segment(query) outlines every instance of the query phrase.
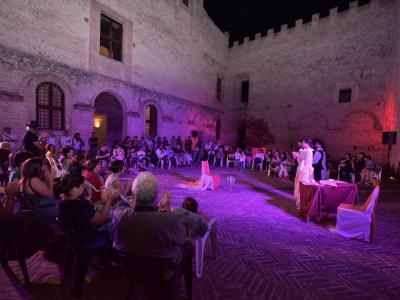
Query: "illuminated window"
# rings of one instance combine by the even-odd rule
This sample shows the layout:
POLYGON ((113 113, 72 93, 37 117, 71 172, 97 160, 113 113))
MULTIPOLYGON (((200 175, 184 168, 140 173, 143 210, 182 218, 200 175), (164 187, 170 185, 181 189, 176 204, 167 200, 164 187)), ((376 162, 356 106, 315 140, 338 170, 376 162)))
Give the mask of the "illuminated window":
POLYGON ((64 102, 64 93, 60 87, 55 84, 51 82, 43 82, 37 86, 36 91, 36 118, 40 129, 63 130, 64 128, 65 111, 64 102))
POLYGON ((145 134, 148 136, 156 136, 157 134, 157 112, 156 108, 152 105, 148 105, 146 109, 146 115, 145 113, 146 121, 145 134))
POLYGON ((123 28, 122 24, 121 24, 102 14, 101 16, 100 35, 100 54, 107 57, 114 59, 118 61, 122 61, 122 46, 123 28))

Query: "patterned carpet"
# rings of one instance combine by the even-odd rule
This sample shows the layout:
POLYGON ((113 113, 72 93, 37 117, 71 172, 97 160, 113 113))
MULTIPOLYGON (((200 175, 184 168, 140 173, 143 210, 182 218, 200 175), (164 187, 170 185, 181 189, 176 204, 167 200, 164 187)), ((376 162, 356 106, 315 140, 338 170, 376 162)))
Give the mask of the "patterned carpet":
MULTIPOLYGON (((218 250, 216 259, 207 258, 211 245, 207 245, 203 278, 194 280, 194 299, 377 299, 400 299, 400 186, 393 184, 383 186, 381 197, 378 204, 376 233, 373 242, 367 243, 345 239, 329 231, 325 225, 304 222, 299 216, 291 199, 292 183, 273 178, 267 178, 265 173, 236 171, 224 168, 215 170, 221 177, 222 188, 216 192, 187 190, 174 187, 177 183, 199 177, 199 166, 188 168, 155 171, 160 182, 161 191, 171 191, 173 198, 173 206, 179 206, 186 195, 192 195, 199 201, 201 210, 211 217, 217 218, 218 230, 218 250), (226 180, 227 175, 235 175, 237 179, 232 192, 227 191, 226 180)), ((38 253, 27 261, 32 282, 32 286, 27 290, 0 269, 0 299, 71 299, 69 284, 62 281, 62 271, 59 264, 63 256, 52 262, 44 259, 42 253, 38 253)), ((116 270, 112 267, 105 268, 95 263, 90 271, 93 281, 85 284, 84 299, 115 299, 124 298, 128 284, 126 279, 118 279, 116 270)), ((365 200, 371 189, 362 188, 359 193, 361 200, 365 200)), ((16 263, 11 263, 12 268, 21 279, 21 274, 16 263)), ((184 299, 185 291, 182 283, 182 299, 184 299)))

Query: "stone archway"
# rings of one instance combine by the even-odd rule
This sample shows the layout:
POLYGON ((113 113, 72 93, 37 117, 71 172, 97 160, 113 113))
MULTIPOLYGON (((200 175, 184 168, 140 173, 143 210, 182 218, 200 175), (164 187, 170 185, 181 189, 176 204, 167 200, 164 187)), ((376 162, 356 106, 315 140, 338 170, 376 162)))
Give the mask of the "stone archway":
POLYGON ((124 121, 123 108, 121 104, 117 98, 110 93, 106 92, 101 92, 96 98, 94 102, 94 129, 99 139, 100 144, 108 143, 121 142, 124 137, 123 133, 124 129, 124 121))

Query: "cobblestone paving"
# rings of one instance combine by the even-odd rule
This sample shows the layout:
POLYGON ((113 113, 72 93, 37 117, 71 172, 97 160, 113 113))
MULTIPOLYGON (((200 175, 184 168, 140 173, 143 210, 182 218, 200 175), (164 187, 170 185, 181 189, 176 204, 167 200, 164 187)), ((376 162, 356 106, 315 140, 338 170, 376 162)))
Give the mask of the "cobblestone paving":
MULTIPOLYGON (((173 196, 172 206, 179 206, 185 196, 191 195, 198 199, 201 211, 205 212, 208 216, 217 218, 218 230, 218 250, 216 259, 209 258, 210 248, 207 244, 203 278, 194 280, 194 299, 400 299, 400 187, 396 185, 384 185, 378 206, 376 233, 373 242, 367 243, 346 239, 331 232, 324 225, 304 222, 299 216, 291 200, 292 183, 274 178, 267 178, 265 173, 242 171, 224 168, 217 168, 212 171, 221 175, 221 188, 216 192, 208 191, 188 190, 175 187, 178 183, 198 179, 200 175, 199 166, 168 170, 153 170, 159 179, 161 192, 169 190, 173 196), (226 178, 229 174, 237 177, 232 193, 227 190, 226 178)), ((28 290, 24 289, 14 280, 0 270, 1 299, 70 299, 69 284, 63 284, 59 260, 51 262, 43 258, 40 252, 28 260, 28 266, 33 286, 28 290)), ((90 272, 95 279, 85 285, 84 299, 116 299, 125 297, 127 285, 126 279, 119 280, 115 268, 102 268, 95 263, 90 272)), ((366 198, 371 189, 363 188, 359 191, 361 201, 366 198)), ((17 264, 11 263, 12 268, 21 277, 17 264)), ((182 287, 182 298, 184 298, 184 288, 182 287)))

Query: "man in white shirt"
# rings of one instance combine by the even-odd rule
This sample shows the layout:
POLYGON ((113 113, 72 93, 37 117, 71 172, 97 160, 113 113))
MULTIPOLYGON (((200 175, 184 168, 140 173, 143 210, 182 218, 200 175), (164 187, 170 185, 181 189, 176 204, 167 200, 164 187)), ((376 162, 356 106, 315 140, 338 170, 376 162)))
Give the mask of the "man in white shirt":
POLYGON ((68 130, 64 130, 63 135, 60 139, 60 144, 61 148, 69 147, 72 148, 72 138, 69 134, 68 130))

